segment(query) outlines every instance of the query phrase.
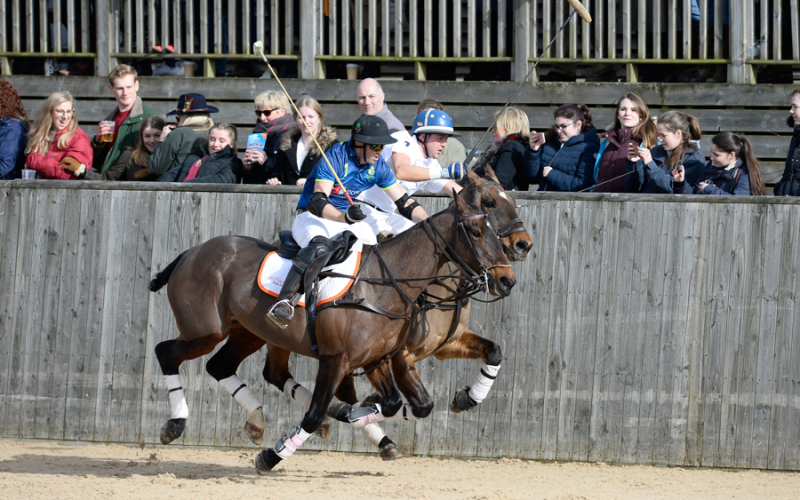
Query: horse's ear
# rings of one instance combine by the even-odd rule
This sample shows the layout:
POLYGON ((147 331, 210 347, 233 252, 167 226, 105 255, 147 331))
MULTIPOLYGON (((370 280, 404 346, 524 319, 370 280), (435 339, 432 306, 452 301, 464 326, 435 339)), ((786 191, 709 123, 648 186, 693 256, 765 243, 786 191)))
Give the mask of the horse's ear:
POLYGON ((469 212, 469 203, 464 198, 462 194, 466 192, 466 189, 462 189, 459 193, 454 191, 454 198, 458 211, 463 214, 469 212))
POLYGON ((484 169, 484 175, 489 178, 495 182, 500 183, 494 171, 490 166, 486 165, 484 169))
POLYGON ((479 185, 482 181, 481 177, 475 173, 472 169, 466 169, 466 174, 470 182, 473 186, 475 186, 479 185))

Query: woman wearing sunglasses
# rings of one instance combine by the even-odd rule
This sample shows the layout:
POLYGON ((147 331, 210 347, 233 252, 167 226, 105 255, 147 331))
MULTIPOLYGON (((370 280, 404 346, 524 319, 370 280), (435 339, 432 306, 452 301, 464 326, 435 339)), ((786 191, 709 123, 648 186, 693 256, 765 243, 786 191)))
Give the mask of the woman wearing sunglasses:
POLYGON ((77 165, 76 173, 80 174, 91 168, 93 152, 89 138, 79 126, 73 105, 73 97, 69 92, 61 91, 52 94, 46 99, 39 111, 28 134, 28 142, 25 151, 26 156, 25 166, 38 172, 37 177, 49 179, 75 179, 79 176, 62 168, 67 165, 77 165))
POLYGON ((243 160, 245 169, 243 182, 247 184, 265 184, 276 185, 281 183, 277 176, 277 167, 281 144, 285 136, 291 137, 297 130, 294 120, 290 119, 289 114, 292 110, 291 104, 284 94, 276 91, 266 91, 255 97, 255 114, 257 118, 257 122, 252 134, 266 133, 266 143, 263 149, 247 149, 243 160))
POLYGON ((524 164, 526 173, 531 182, 539 182, 539 191, 554 191, 575 192, 590 188, 593 183, 593 169, 600 144, 596 130, 593 125, 589 108, 583 104, 566 104, 559 107, 554 113, 555 123, 552 129, 545 134, 531 131, 530 147, 524 153, 524 164))
POLYGON ((367 244, 376 244, 376 236, 359 204, 350 205, 346 193, 355 199, 363 192, 375 186, 380 187, 396 205, 401 215, 415 222, 428 218, 425 212, 400 186, 391 168, 381 156, 384 146, 398 142, 390 134, 385 121, 380 117, 363 115, 353 123, 350 141, 338 143, 326 152, 330 165, 323 158, 316 165, 306 182, 297 207, 297 215, 292 227, 292 237, 302 249, 293 260, 293 265, 284 281, 278 300, 264 318, 282 328, 291 324, 302 275, 314 259, 330 250, 332 245, 330 238, 347 230, 367 244), (339 179, 347 191, 343 192, 339 179))

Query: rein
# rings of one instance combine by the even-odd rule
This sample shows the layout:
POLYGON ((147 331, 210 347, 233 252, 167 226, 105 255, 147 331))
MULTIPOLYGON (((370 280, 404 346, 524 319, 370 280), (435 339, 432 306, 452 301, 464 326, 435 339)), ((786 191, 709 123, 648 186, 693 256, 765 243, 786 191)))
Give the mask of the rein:
MULTIPOLYGON (((434 256, 445 255, 461 274, 455 274, 417 278, 402 278, 398 279, 394 277, 379 250, 379 245, 372 246, 364 262, 355 276, 346 275, 331 272, 321 273, 320 277, 350 278, 354 280, 349 292, 343 297, 321 305, 315 310, 318 312, 329 307, 348 305, 361 308, 394 319, 409 319, 412 323, 418 315, 422 316, 423 331, 427 334, 424 316, 426 311, 436 308, 450 308, 457 307, 459 314, 462 306, 462 302, 476 294, 488 290, 488 272, 496 267, 510 267, 510 265, 496 264, 487 268, 483 263, 464 225, 464 221, 485 219, 489 216, 479 208, 469 204, 484 213, 464 216, 457 209, 455 223, 457 227, 454 246, 447 241, 436 226, 432 225, 429 218, 420 222, 427 237, 435 244, 436 250, 434 256), (409 311, 402 313, 396 313, 367 302, 363 298, 355 299, 352 292, 359 280, 368 283, 382 283, 391 285, 411 307, 409 311), (421 295, 414 301, 400 287, 399 283, 415 281, 436 281, 452 292, 451 296, 431 302, 421 295), (480 273, 473 270, 455 250, 462 232, 469 246, 470 251, 480 266, 480 273), (380 266, 388 278, 369 278, 360 276, 373 252, 376 256, 380 266), (443 283, 443 279, 467 281, 463 286, 459 286, 454 290, 443 283), (456 302, 454 306, 441 306, 447 302, 456 302)), ((375 365, 358 373, 352 371, 351 376, 364 376, 381 367, 404 348, 412 334, 409 326, 402 341, 394 350, 375 365)), ((447 338, 436 350, 449 341, 457 328, 458 321, 456 321, 447 338)))

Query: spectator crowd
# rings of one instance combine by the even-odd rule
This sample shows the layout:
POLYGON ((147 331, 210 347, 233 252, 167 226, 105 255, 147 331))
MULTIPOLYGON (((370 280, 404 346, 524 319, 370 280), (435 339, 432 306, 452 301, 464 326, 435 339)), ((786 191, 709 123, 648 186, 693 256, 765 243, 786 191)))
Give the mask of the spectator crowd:
MULTIPOLYGON (((208 104, 202 93, 180 95, 176 108, 166 113, 167 120, 141 101, 136 70, 120 64, 109 75, 109 89, 117 101, 91 138, 79 127, 75 100, 69 92, 59 91, 47 97, 31 122, 16 91, 7 81, 0 80, 0 179, 20 178, 153 181, 164 182, 278 184, 303 186, 324 152, 337 143, 336 131, 325 123, 323 110, 316 99, 303 95, 293 106, 282 92, 268 91, 254 97, 255 126, 250 134, 258 134, 262 141, 250 144, 240 159, 236 146, 240 133, 234 125, 212 119, 218 109, 208 104)), ((713 136, 708 153, 702 151, 699 142, 702 135, 697 119, 680 111, 666 111, 655 119, 642 99, 631 92, 620 97, 612 127, 598 134, 589 108, 583 104, 567 103, 554 110, 553 126, 545 131, 531 130, 526 113, 510 106, 495 113, 491 166, 505 190, 527 190, 537 184, 539 191, 656 193, 722 195, 765 195, 760 165, 748 140, 728 131, 713 136)), ((456 133, 436 134, 435 129, 415 122, 411 135, 392 112, 379 82, 367 78, 358 85, 356 99, 363 115, 380 117, 397 143, 386 147, 380 152, 399 180, 417 182, 459 178, 467 154, 456 133), (433 161, 443 172, 420 173, 419 167, 430 169, 433 161)), ((794 129, 782 177, 774 188, 775 196, 800 196, 800 88, 792 93, 787 124, 794 129)), ((419 104, 416 122, 423 119, 452 121, 439 102, 427 98, 419 104)))

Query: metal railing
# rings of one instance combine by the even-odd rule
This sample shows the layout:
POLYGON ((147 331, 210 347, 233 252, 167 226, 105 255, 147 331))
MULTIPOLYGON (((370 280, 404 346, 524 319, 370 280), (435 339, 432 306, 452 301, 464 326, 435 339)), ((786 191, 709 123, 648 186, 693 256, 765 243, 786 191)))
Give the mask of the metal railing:
POLYGON ((103 76, 120 60, 132 58, 191 58, 205 61, 205 74, 212 77, 214 59, 257 59, 250 48, 255 40, 263 40, 268 58, 299 61, 298 74, 301 78, 324 78, 329 61, 350 62, 413 63, 417 80, 426 78, 426 64, 496 62, 512 64, 512 79, 520 81, 540 54, 543 64, 625 64, 627 81, 638 81, 640 65, 728 65, 728 80, 734 83, 755 83, 755 65, 800 65, 800 0, 582 0, 594 18, 590 25, 575 16, 545 55, 541 52, 571 12, 565 0, 269 0, 0 0, 0 69, 4 75, 11 72, 10 58, 33 57, 85 57, 95 60, 95 74, 103 76), (153 45, 172 45, 176 53, 157 55, 151 52, 153 45))

